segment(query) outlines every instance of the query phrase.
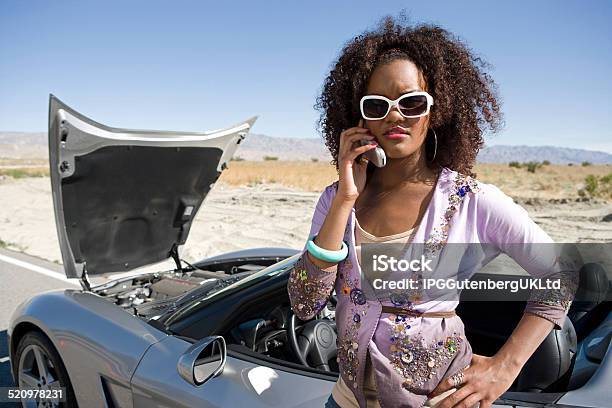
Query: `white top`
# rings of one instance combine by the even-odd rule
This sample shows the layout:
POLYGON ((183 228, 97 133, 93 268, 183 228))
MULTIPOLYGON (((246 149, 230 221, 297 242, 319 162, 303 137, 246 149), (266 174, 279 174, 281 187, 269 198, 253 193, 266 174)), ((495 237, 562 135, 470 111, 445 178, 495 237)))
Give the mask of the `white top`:
POLYGON ((379 237, 373 235, 363 229, 355 217, 356 230, 355 228, 355 245, 358 262, 361 264, 361 243, 379 243, 383 242, 388 243, 406 243, 410 241, 412 233, 416 230, 412 228, 406 231, 400 233, 379 237))

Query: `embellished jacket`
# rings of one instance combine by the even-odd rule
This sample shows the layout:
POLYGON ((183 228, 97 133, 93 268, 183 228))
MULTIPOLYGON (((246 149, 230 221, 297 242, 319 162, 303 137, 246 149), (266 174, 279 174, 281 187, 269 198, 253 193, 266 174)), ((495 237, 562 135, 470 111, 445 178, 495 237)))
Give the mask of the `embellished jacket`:
MULTIPOLYGON (((367 279, 362 279, 362 272, 355 253, 355 209, 353 208, 347 223, 343 238, 350 250, 346 259, 331 267, 322 269, 312 263, 306 253, 306 245, 290 273, 288 291, 292 310, 302 320, 312 319, 324 308, 334 288, 338 298, 335 314, 338 336, 337 341, 339 370, 344 382, 350 387, 361 407, 366 407, 363 389, 366 352, 369 350, 381 407, 420 407, 426 402, 427 396, 441 380, 465 368, 471 362, 472 350, 465 336, 463 323, 459 317, 443 318, 397 315, 382 312, 382 306, 396 306, 408 303, 415 312, 453 311, 458 304, 458 300, 420 299, 407 291, 396 293, 395 299, 380 300, 367 279)), ((446 168, 442 168, 433 195, 423 216, 414 233, 412 243, 419 243, 430 253, 440 252, 448 243, 489 243, 487 251, 466 264, 461 271, 461 278, 469 278, 502 252, 507 254, 533 277, 561 277, 571 286, 558 263, 542 260, 534 245, 511 245, 517 243, 553 243, 552 239, 529 217, 526 211, 496 187, 446 168)), ((554 323, 556 330, 561 327, 571 301, 551 295, 528 300, 525 311, 538 315, 554 323)), ((325 188, 316 205, 309 236, 318 234, 337 190, 338 180, 325 188)))

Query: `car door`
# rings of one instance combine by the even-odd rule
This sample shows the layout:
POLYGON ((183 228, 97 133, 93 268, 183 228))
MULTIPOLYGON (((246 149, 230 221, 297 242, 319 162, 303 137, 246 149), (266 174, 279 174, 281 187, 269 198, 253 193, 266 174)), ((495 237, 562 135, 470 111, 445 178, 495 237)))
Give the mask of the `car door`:
POLYGON ((264 361, 257 362, 252 360, 239 358, 239 354, 230 351, 229 355, 223 350, 224 367, 222 372, 217 376, 209 379, 200 385, 194 385, 181 376, 177 367, 179 361, 194 345, 189 342, 174 336, 169 337, 151 346, 141 361, 131 381, 134 407, 247 407, 251 408, 266 407, 323 407, 333 388, 334 382, 280 369, 264 361))

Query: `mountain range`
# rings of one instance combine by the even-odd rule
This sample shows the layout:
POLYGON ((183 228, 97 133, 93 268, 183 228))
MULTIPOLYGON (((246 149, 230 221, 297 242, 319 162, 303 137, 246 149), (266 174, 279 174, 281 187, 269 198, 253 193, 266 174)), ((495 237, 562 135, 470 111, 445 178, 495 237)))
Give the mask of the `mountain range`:
MULTIPOLYGON (((485 163, 507 163, 513 161, 523 162, 548 160, 552 163, 560 164, 589 162, 593 164, 612 164, 612 154, 604 152, 553 146, 497 145, 491 145, 482 149, 478 156, 478 162, 485 163)), ((280 160, 309 160, 330 161, 331 157, 321 138, 303 138, 273 137, 261 134, 250 133, 240 146, 235 156, 247 160, 262 160, 266 156, 276 157, 280 160)), ((0 158, 48 158, 47 147, 47 132, 0 132, 0 158)))

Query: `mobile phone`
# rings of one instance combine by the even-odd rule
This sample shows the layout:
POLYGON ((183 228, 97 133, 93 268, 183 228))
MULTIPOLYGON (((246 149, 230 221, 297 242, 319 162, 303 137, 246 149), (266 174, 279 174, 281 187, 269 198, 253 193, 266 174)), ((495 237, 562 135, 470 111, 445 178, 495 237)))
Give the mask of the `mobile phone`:
MULTIPOLYGON (((375 148, 363 153, 368 160, 372 162, 376 166, 380 168, 386 166, 386 155, 383 149, 379 145, 375 148)), ((361 140, 360 142, 361 146, 370 144, 370 142, 366 140, 361 140)))

